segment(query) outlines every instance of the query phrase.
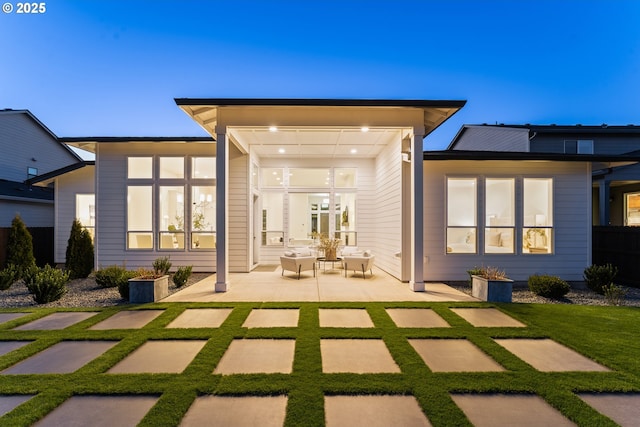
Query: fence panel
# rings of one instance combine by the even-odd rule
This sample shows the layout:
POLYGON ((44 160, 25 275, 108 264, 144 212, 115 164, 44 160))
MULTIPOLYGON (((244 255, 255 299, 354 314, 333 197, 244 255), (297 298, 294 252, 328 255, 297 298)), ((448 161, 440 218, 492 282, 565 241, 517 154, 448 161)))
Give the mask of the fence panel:
POLYGON ((609 263, 618 267, 618 275, 616 281, 619 284, 636 287, 640 287, 640 227, 610 226, 593 226, 592 257, 593 264, 602 265, 609 263))

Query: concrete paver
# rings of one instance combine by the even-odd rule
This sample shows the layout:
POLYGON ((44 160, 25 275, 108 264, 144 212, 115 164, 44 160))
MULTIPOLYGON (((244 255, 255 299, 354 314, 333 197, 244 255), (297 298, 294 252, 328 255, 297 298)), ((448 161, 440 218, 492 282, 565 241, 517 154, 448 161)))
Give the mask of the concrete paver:
POLYGON ((473 394, 453 394, 452 398, 475 427, 529 427, 552 426, 556 427, 575 426, 572 422, 538 396, 532 395, 473 394))
POLYGON ((214 427, 238 427, 242 426, 279 427, 283 426, 286 414, 287 396, 245 396, 241 397, 219 396, 199 396, 193 403, 182 420, 180 427, 209 426, 214 427))
POLYGON ((116 374, 125 373, 180 373, 183 371, 206 344, 206 340, 157 340, 146 342, 109 370, 108 373, 116 374))
POLYGON ((504 368, 469 341, 464 339, 409 339, 410 343, 426 364, 433 372, 487 372, 504 371, 504 368))
POLYGON ((431 309, 395 309, 389 308, 385 310, 397 326, 403 328, 431 328, 450 327, 450 325, 441 317, 431 309))
POLYGON ((28 313, 0 313, 0 324, 13 320, 26 315, 28 313))
POLYGON ((253 328, 291 327, 297 327, 299 319, 299 309, 253 309, 245 321, 242 327, 253 328))
POLYGON ((326 327, 349 328, 373 328, 374 325, 370 317, 365 309, 319 309, 319 327, 326 327))
POLYGON ((526 325, 509 316, 497 309, 493 308, 451 308, 451 310, 471 324, 476 327, 526 327, 526 325))
POLYGON ((1 356, 19 348, 20 348, 32 342, 33 341, 1 341, 0 344, 0 356, 1 356))
POLYGON ((117 341, 62 341, 2 371, 1 374, 36 374, 59 373, 70 373, 75 371, 101 355, 117 344, 117 341))
POLYGON ((13 330, 57 330, 66 328, 72 325, 85 320, 98 314, 97 312, 57 312, 17 327, 13 330))
POLYGON ((0 397, 0 417, 1 417, 14 409, 18 406, 30 399, 35 395, 4 395, 0 397))
POLYGON ((513 339, 494 339, 497 343, 539 371, 550 372, 573 371, 609 371, 609 369, 562 345, 550 339, 529 339, 515 338, 513 339))
POLYGON ((411 426, 418 427, 431 425, 413 396, 396 396, 392 395, 372 396, 325 396, 325 418, 327 427, 347 426, 352 427, 377 427, 400 426, 411 426))
POLYGON ((121 427, 136 426, 156 402, 159 398, 152 396, 139 396, 135 395, 125 396, 83 396, 73 396, 60 405, 33 426, 40 427, 83 427, 87 426, 96 427, 109 427, 116 426, 121 427))
POLYGON ((631 393, 627 394, 619 393, 599 393, 595 394, 587 393, 581 393, 577 395, 584 401, 599 412, 610 418, 622 427, 637 427, 640 421, 640 393, 631 393))
POLYGON ((225 375, 234 374, 267 373, 291 373, 292 371, 295 348, 295 340, 287 339, 269 340, 271 339, 237 339, 232 341, 227 350, 214 370, 214 374, 221 374, 225 375))
POLYGON ((322 361, 322 372, 327 373, 401 373, 400 369, 393 359, 383 340, 377 339, 322 339, 320 345, 322 361))
POLYGON ((168 325, 167 328, 217 328, 222 325, 232 311, 230 308, 224 308, 222 309, 187 309, 183 312, 168 325))
POLYGON ((124 329, 134 329, 141 328, 153 320, 164 312, 164 310, 128 310, 119 312, 95 325, 88 329, 95 330, 124 329))

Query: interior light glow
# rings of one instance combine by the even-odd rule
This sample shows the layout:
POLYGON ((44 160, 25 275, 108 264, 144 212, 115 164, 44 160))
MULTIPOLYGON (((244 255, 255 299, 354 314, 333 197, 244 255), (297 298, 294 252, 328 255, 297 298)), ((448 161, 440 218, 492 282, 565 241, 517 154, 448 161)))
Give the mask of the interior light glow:
POLYGON ((350 150, 351 155, 352 154, 356 154, 357 153, 357 149, 353 148, 350 150))
POLYGON ((279 129, 275 126, 270 126, 269 129, 270 132, 277 132, 278 130, 279 129))
POLYGON ((283 148, 279 148, 278 151, 278 153, 283 154, 285 153, 285 149, 283 148))
POLYGON ((369 131, 369 127, 364 126, 362 127, 361 128, 361 132, 367 132, 369 131))

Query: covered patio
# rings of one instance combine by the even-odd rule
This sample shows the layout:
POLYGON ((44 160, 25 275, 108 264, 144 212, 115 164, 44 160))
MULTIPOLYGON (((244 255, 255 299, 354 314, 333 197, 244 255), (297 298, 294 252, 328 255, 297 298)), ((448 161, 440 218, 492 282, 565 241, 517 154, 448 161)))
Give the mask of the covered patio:
POLYGON ((211 292, 217 279, 215 274, 162 300, 162 302, 334 302, 397 302, 410 301, 433 302, 478 301, 474 298, 442 283, 427 283, 423 292, 414 292, 397 279, 379 269, 374 269, 374 274, 363 279, 361 275, 352 276, 352 272, 348 273, 346 278, 342 269, 324 272, 320 270, 314 278, 312 272, 304 272, 299 281, 296 275, 286 272, 283 277, 279 266, 273 265, 273 272, 266 268, 248 273, 230 273, 230 278, 234 285, 225 292, 211 292))

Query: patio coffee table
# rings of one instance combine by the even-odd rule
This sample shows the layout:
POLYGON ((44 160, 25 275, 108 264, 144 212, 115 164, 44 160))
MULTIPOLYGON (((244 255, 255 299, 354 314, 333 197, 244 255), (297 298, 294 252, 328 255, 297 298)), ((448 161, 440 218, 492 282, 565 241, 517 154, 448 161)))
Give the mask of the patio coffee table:
POLYGON ((323 264, 323 271, 326 272, 326 264, 327 262, 331 262, 331 269, 330 271, 335 269, 335 265, 333 265, 337 262, 342 262, 342 258, 338 257, 334 259, 328 259, 325 257, 319 257, 317 258, 318 264, 318 269, 321 261, 323 264))

